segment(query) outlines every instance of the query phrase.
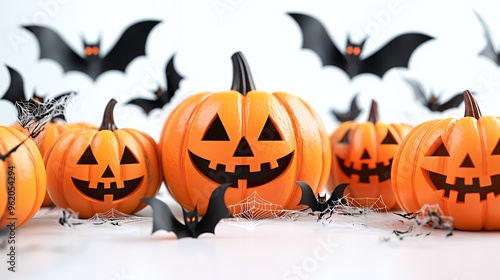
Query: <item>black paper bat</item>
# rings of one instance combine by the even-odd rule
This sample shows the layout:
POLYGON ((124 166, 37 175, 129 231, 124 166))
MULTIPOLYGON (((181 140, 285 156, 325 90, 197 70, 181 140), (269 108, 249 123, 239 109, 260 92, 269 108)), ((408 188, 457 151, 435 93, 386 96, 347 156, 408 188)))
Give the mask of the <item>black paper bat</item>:
POLYGON ((308 184, 304 182, 300 181, 296 181, 300 187, 302 192, 301 200, 299 201, 298 205, 308 205, 313 212, 324 212, 326 209, 334 207, 341 204, 346 204, 346 201, 343 199, 344 195, 344 191, 349 184, 341 184, 336 187, 328 200, 326 199, 326 195, 315 197, 314 193, 308 184))
POLYGON ((476 11, 476 15, 483 28, 486 44, 485 48, 478 54, 485 57, 486 57, 492 60, 498 67, 500 64, 500 53, 495 50, 488 28, 482 17, 481 18, 477 12, 476 11))
POLYGON ((463 93, 458 93, 445 102, 440 104, 439 97, 432 92, 431 92, 429 97, 426 97, 425 91, 422 85, 418 82, 414 80, 405 79, 407 83, 411 86, 415 94, 416 99, 423 105, 432 111, 438 112, 442 112, 449 109, 453 108, 457 108, 464 100, 463 93))
POLYGON ((50 59, 60 64, 65 72, 72 71, 79 71, 85 73, 95 81, 99 75, 110 70, 116 70, 125 72, 125 69, 133 59, 145 55, 145 51, 146 41, 150 32, 160 21, 149 20, 136 23, 128 27, 110 51, 105 56, 101 56, 100 49, 100 41, 95 44, 90 44, 84 43, 85 51, 84 57, 82 57, 69 47, 65 41, 53 30, 47 27, 34 25, 24 26, 22 27, 33 33, 36 37, 39 43, 40 49, 40 59, 50 59))
MULTIPOLYGON (((31 99, 26 96, 24 89, 24 82, 22 77, 19 72, 8 66, 6 66, 8 70, 11 80, 10 85, 3 97, 0 99, 6 100, 12 103, 19 111, 19 107, 17 107, 17 102, 46 102, 47 98, 37 95, 35 90, 31 99)), ((74 92, 67 92, 60 94, 50 99, 57 101, 72 94, 77 94, 74 92)), ((53 115, 52 119, 58 118, 64 120, 66 119, 63 113, 59 114, 53 115)), ((22 112, 18 112, 19 114, 22 112)))
POLYGON ((300 26, 303 36, 303 48, 312 50, 318 54, 324 65, 332 65, 341 68, 351 79, 357 75, 365 73, 370 73, 381 77, 389 70, 396 67, 408 67, 409 60, 414 51, 423 43, 433 38, 424 34, 416 33, 406 33, 395 38, 370 56, 364 59, 360 58, 365 40, 359 44, 354 44, 348 39, 344 54, 338 49, 332 41, 323 25, 316 19, 310 16, 302 14, 288 13, 300 26))
POLYGON ((227 189, 232 183, 227 183, 221 185, 213 191, 210 197, 206 213, 200 221, 199 216, 195 206, 194 211, 188 212, 183 209, 184 224, 180 223, 175 217, 168 206, 163 202, 156 198, 145 198, 141 200, 151 205, 153 211, 153 233, 159 230, 164 230, 174 232, 178 238, 182 238, 187 237, 196 238, 204 233, 210 233, 215 234, 215 228, 221 219, 232 217, 224 201, 224 196, 227 189))
POLYGON ((358 117, 361 112, 361 111, 356 102, 358 95, 355 95, 352 100, 350 105, 350 109, 348 111, 344 112, 338 112, 334 110, 331 110, 331 112, 336 119, 340 122, 344 122, 353 120, 357 117, 358 117))
POLYGON ((156 98, 152 99, 147 99, 139 98, 131 100, 126 104, 133 104, 138 106, 142 108, 147 116, 153 109, 162 108, 166 104, 170 102, 176 91, 178 90, 180 81, 184 78, 175 70, 174 64, 174 55, 168 62, 165 70, 167 89, 158 88, 154 93, 156 98))

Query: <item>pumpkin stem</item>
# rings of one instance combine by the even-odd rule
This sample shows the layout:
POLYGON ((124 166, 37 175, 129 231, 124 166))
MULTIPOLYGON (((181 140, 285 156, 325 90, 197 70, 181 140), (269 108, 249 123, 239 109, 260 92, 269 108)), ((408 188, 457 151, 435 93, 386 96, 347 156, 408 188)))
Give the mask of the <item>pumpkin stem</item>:
POLYGON ((246 60, 241 52, 235 52, 231 57, 233 68, 233 79, 231 89, 239 92, 243 95, 245 95, 250 91, 255 90, 255 86, 248 64, 246 60))
POLYGON ((478 119, 483 116, 482 115, 476 100, 470 91, 466 90, 463 92, 464 98, 465 108, 465 112, 464 117, 473 117, 477 119, 478 119))
POLYGON ((372 100, 371 106, 369 114, 368 121, 374 123, 378 122, 379 119, 378 106, 375 100, 372 100))
POLYGON ((115 99, 111 99, 108 103, 106 107, 103 115, 103 119, 100 128, 99 126, 99 130, 110 130, 112 131, 118 129, 115 123, 114 119, 113 110, 117 102, 115 99))

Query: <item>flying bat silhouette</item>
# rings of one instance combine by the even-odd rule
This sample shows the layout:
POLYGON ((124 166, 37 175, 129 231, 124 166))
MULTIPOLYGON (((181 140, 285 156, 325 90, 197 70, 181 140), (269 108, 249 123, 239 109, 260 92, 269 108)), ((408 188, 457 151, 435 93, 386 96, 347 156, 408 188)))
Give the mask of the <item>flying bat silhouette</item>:
MULTIPOLYGON (((24 89, 24 82, 22 77, 19 72, 8 66, 6 66, 8 70, 11 80, 10 85, 3 97, 0 99, 6 100, 12 103, 19 111, 19 107, 17 107, 17 103, 21 102, 30 102, 32 103, 37 102, 42 103, 47 101, 47 98, 39 96, 35 90, 32 98, 27 98, 24 89)), ((74 92, 66 92, 61 94, 60 94, 53 98, 50 99, 58 101, 73 94, 77 94, 74 92)), ((65 117, 63 113, 59 114, 54 114, 53 119, 59 118, 60 119, 65 120, 65 117)), ((22 112, 18 112, 19 114, 22 112)))
POLYGON ((303 48, 312 50, 320 57, 324 65, 331 65, 342 69, 351 79, 359 74, 368 73, 374 74, 382 78, 385 73, 391 69, 397 67, 408 67, 409 60, 414 51, 423 43, 434 38, 427 35, 418 33, 409 33, 403 34, 393 39, 370 56, 364 59, 359 58, 363 50, 363 46, 366 40, 359 44, 355 44, 348 38, 345 50, 345 54, 340 51, 332 41, 325 27, 316 19, 308 15, 293 13, 288 13, 298 24, 301 29, 303 36, 303 48))
POLYGON ((358 95, 356 94, 353 98, 350 105, 350 109, 348 111, 344 112, 338 112, 332 109, 331 112, 336 119, 340 122, 344 122, 353 120, 357 117, 358 117, 361 112, 361 111, 356 102, 358 95))
POLYGON ((442 112, 449 109, 458 107, 464 100, 463 93, 459 93, 455 95, 445 102, 440 104, 439 97, 432 92, 429 97, 426 97, 425 91, 422 85, 418 82, 414 80, 409 79, 405 79, 408 84, 410 85, 414 92, 416 98, 421 104, 425 106, 430 110, 436 112, 442 112))
POLYGON ((484 34, 486 41, 486 45, 484 49, 478 54, 485 57, 486 57, 492 60, 498 67, 500 64, 500 53, 497 52, 493 46, 493 43, 491 38, 490 33, 486 24, 480 15, 476 12, 476 15, 479 21, 483 28, 484 34))
POLYGON ((344 195, 344 191, 349 184, 341 184, 336 187, 328 200, 326 199, 326 195, 315 197, 314 193, 308 184, 304 182, 300 181, 296 181, 300 188, 302 192, 301 199, 297 205, 307 205, 314 212, 320 212, 319 219, 323 215, 325 210, 330 209, 338 205, 347 204, 345 200, 343 199, 344 195))
POLYGON ((227 183, 221 185, 214 190, 210 197, 206 213, 200 221, 196 206, 194 211, 188 212, 183 209, 184 224, 178 221, 173 214, 168 206, 163 202, 156 198, 143 198, 142 200, 150 205, 153 210, 153 229, 152 233, 162 229, 170 232, 174 232, 178 239, 186 237, 196 238, 204 233, 210 233, 215 234, 215 228, 221 219, 231 217, 224 200, 224 196, 227 189, 231 183, 227 183))
POLYGON ((155 99, 147 99, 139 98, 130 100, 127 104, 133 104, 138 106, 142 108, 147 116, 153 109, 162 108, 165 104, 169 103, 178 89, 180 81, 184 78, 177 72, 174 66, 174 55, 169 61, 165 69, 166 80, 167 88, 165 89, 160 88, 155 91, 155 99))
POLYGON ((69 47, 56 31, 44 26, 28 25, 22 27, 33 33, 37 38, 40 48, 40 59, 50 59, 60 64, 65 72, 72 71, 77 71, 85 73, 95 81, 100 74, 112 70, 116 70, 124 72, 129 63, 137 57, 145 55, 145 49, 146 41, 150 32, 160 21, 149 20, 139 22, 132 25, 127 28, 113 47, 105 56, 101 56, 100 44, 100 40, 95 44, 89 44, 84 41, 85 55, 82 57, 69 47))

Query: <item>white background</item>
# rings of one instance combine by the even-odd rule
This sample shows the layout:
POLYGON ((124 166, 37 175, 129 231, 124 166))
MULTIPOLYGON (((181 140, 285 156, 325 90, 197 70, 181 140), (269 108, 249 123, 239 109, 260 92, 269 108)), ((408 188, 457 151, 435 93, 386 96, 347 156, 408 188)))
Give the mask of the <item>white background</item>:
MULTIPOLYGON (((339 124, 330 115, 330 109, 346 110, 353 95, 359 93, 359 105, 363 111, 357 120, 366 120, 371 98, 378 101, 382 121, 415 124, 433 118, 463 115, 463 106, 443 113, 433 113, 417 103, 411 89, 401 77, 418 79, 428 92, 442 93, 442 101, 465 89, 475 90, 483 115, 500 115, 500 72, 494 63, 477 55, 485 46, 483 30, 473 11, 478 11, 488 25, 496 47, 500 48, 500 29, 499 4, 493 1, 414 1, 404 0, 302 1, 296 0, 268 1, 258 0, 138 1, 56 0, 22 1, 0 1, 0 96, 6 91, 10 82, 5 64, 19 71, 24 78, 26 91, 30 96, 35 88, 40 95, 49 97, 71 90, 79 93, 68 106, 67 117, 68 121, 85 121, 99 124, 105 104, 113 97, 120 102, 114 111, 117 126, 142 129, 158 140, 161 128, 170 111, 187 96, 202 91, 220 91, 229 89, 232 76, 230 56, 237 51, 242 51, 250 64, 258 90, 285 91, 301 97, 317 109, 329 133, 339 124), (363 57, 368 56, 397 35, 407 32, 422 32, 436 38, 419 47, 411 59, 409 69, 392 69, 381 79, 373 75, 360 75, 351 80, 339 69, 323 66, 315 53, 301 48, 303 38, 297 25, 287 12, 307 13, 322 21, 335 43, 343 49, 348 33, 359 43, 368 34, 363 57), (56 29, 75 50, 80 49, 82 36, 92 42, 101 34, 103 54, 111 48, 126 26, 143 18, 163 21, 153 29, 147 42, 147 56, 134 60, 123 73, 114 71, 103 74, 95 81, 77 72, 64 73, 58 64, 49 60, 38 61, 39 49, 34 36, 19 26, 26 24, 43 24, 56 29), (152 97, 149 91, 165 85, 164 67, 175 52, 175 67, 185 77, 172 103, 146 117, 138 107, 123 104, 135 96, 152 97)), ((113 230, 80 232, 35 218, 19 230, 19 273, 7 274, 5 262, 0 254, 0 279, 200 279, 204 277, 212 279, 301 279, 297 274, 287 274, 295 265, 303 266, 322 244, 320 240, 335 240, 338 246, 302 279, 367 279, 498 279, 495 269, 499 243, 497 233, 458 232, 451 238, 444 238, 443 234, 404 242, 380 242, 380 235, 390 235, 391 228, 354 226, 349 223, 324 228, 312 218, 297 222, 269 222, 248 232, 224 223, 218 227, 216 236, 203 236, 198 240, 174 240, 172 233, 158 233, 150 237, 150 220, 123 235, 113 230)), ((0 124, 7 125, 16 121, 16 111, 13 104, 0 100, 0 124)))

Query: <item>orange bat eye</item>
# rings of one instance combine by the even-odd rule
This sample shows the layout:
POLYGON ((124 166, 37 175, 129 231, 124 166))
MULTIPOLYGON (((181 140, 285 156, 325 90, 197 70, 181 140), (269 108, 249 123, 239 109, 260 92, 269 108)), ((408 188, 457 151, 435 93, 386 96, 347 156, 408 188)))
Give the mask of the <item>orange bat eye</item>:
POLYGON ((97 56, 99 53, 99 47, 96 46, 92 48, 92 51, 93 55, 97 56))
POLYGON ((88 56, 92 55, 93 51, 93 48, 89 46, 85 47, 85 54, 88 56))
POLYGON ((353 47, 351 46, 347 46, 346 49, 346 53, 350 55, 351 54, 353 53, 353 47))
POLYGON ((361 48, 360 47, 356 47, 354 48, 353 48, 352 52, 355 56, 359 56, 360 52, 361 52, 361 48))

